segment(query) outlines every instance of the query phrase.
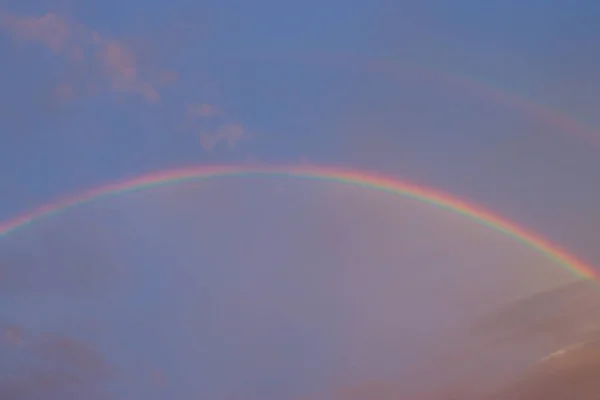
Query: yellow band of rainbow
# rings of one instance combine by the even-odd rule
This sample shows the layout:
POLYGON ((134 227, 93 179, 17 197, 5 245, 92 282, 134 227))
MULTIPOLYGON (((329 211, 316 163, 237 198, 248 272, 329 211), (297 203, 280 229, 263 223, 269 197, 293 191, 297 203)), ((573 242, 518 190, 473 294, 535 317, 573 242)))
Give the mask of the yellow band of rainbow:
POLYGON ((321 180, 348 184, 404 196, 463 216, 512 238, 552 260, 561 267, 581 278, 599 281, 598 273, 591 267, 550 242, 527 230, 490 212, 441 192, 397 180, 377 174, 344 168, 312 165, 277 166, 229 166, 201 166, 161 171, 136 178, 110 184, 86 191, 40 207, 4 223, 0 224, 0 237, 4 237, 41 219, 55 215, 77 206, 102 198, 135 191, 192 180, 253 175, 267 175, 321 180))

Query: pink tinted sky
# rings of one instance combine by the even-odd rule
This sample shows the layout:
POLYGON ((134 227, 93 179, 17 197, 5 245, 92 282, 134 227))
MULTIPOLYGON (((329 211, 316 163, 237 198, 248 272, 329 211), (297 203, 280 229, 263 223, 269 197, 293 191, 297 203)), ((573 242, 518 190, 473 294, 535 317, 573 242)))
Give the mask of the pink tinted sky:
MULTIPOLYGON (((418 181, 472 200, 544 234, 589 261, 600 264, 597 229, 600 225, 597 151, 560 124, 480 90, 444 79, 453 74, 518 94, 587 125, 594 142, 599 98, 596 43, 598 3, 585 2, 554 4, 488 5, 462 0, 451 7, 440 1, 411 1, 398 5, 368 2, 302 2, 295 5, 264 1, 118 3, 109 2, 8 1, 0 11, 0 133, 1 220, 63 194, 143 172, 190 163, 241 162, 327 162, 377 170, 418 181), (384 59, 391 70, 366 68, 384 59)), ((85 381, 91 396, 193 395, 209 380, 215 393, 254 395, 316 392, 346 381, 385 377, 387 373, 407 374, 438 335, 450 334, 457 319, 473 317, 478 299, 555 284, 565 277, 528 250, 456 218, 378 194, 312 184, 238 181, 182 186, 85 207, 1 242, 2 293, 8 299, 1 311, 8 326, 23 326, 23 347, 8 347, 12 358, 43 357, 37 344, 45 334, 86 341, 126 378, 109 384, 85 381), (396 365, 392 346, 409 353, 404 364, 396 365), (150 382, 158 369, 164 381, 159 391, 150 382)), ((8 395, 35 398, 36 392, 21 392, 33 382, 63 382, 24 363, 20 375, 0 388, 8 395)))

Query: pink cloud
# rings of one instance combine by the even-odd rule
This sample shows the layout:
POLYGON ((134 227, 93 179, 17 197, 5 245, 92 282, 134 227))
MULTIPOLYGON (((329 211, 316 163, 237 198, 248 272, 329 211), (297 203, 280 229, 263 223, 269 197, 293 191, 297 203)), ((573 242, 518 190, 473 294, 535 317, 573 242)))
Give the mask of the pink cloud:
POLYGON ((482 397, 471 392, 472 391, 458 389, 452 386, 431 392, 426 392, 410 393, 402 388, 402 386, 391 381, 381 380, 370 380, 364 382, 339 388, 334 390, 330 393, 314 394, 298 400, 323 400, 327 399, 338 400, 472 400, 481 399, 482 397))
POLYGON ((161 72, 157 73, 156 80, 159 84, 164 85, 170 85, 176 82, 179 78, 179 76, 177 72, 173 71, 159 71, 161 72))
POLYGON ((337 400, 377 400, 400 399, 405 398, 406 393, 402 393, 398 386, 386 381, 370 381, 356 386, 344 388, 337 390, 335 394, 332 397, 337 400))
POLYGON ((75 90, 72 84, 65 83, 61 83, 55 88, 54 95, 55 99, 60 102, 69 102, 75 98, 75 90))
POLYGON ((19 345, 23 343, 23 331, 21 327, 15 325, 5 326, 3 333, 3 343, 11 345, 19 345))
POLYGON ((47 13, 39 17, 19 17, 13 14, 0 10, 0 27, 6 30, 15 40, 19 40, 39 43, 47 47, 56 53, 63 51, 71 36, 71 30, 67 23, 59 18, 55 13, 47 13))
MULTIPOLYGON (((70 19, 64 18, 52 12, 39 16, 24 16, 0 10, 0 34, 3 30, 16 42, 41 45, 68 63, 68 78, 55 86, 51 98, 58 103, 69 102, 82 95, 92 96, 104 92, 136 95, 142 97, 146 102, 154 104, 161 100, 160 87, 172 84, 179 79, 175 71, 161 70, 148 65, 140 65, 140 60, 128 42, 104 35, 70 19)), ((196 132, 200 132, 199 141, 202 148, 210 153, 223 142, 229 150, 233 148, 242 140, 249 137, 249 131, 239 124, 228 120, 223 110, 216 105, 207 103, 197 103, 186 106, 184 127, 191 127, 196 132)), ((120 96, 119 101, 125 100, 120 96)))
POLYGON ((75 383, 71 377, 66 374, 62 373, 48 371, 41 368, 36 368, 21 376, 14 377, 0 382, 0 397, 4 400, 28 400, 51 399, 72 400, 85 398, 91 400, 100 400, 109 398, 104 391, 94 386, 82 386, 75 383))
POLYGON ((38 356, 53 363, 67 365, 77 369, 79 374, 92 377, 96 379, 105 379, 109 374, 110 369, 103 359, 97 354, 95 350, 79 340, 60 336, 49 337, 37 344, 36 348, 38 356))
POLYGON ((211 152, 220 142, 226 142, 228 148, 231 149, 235 147, 237 143, 246 136, 246 130, 241 125, 234 123, 227 123, 212 133, 204 132, 200 132, 200 143, 204 150, 211 152))
POLYGON ((199 139, 201 147, 207 152, 211 152, 220 144, 225 142, 227 149, 232 149, 237 145, 240 140, 250 137, 248 130, 238 123, 228 121, 223 110, 216 105, 205 103, 198 103, 196 104, 190 104, 186 107, 184 127, 193 126, 194 130, 199 131, 199 139))
POLYGON ((581 340, 586 340, 590 336, 594 336, 600 329, 600 296, 594 284, 584 281, 577 280, 557 287, 546 290, 516 301, 477 321, 473 328, 491 338, 500 338, 504 340, 522 340, 539 341, 543 336, 559 342, 567 338, 581 340))
POLYGON ((190 120, 205 117, 213 117, 222 116, 223 114, 222 110, 218 107, 214 105, 205 103, 203 104, 191 104, 187 106, 186 111, 186 117, 190 120))
POLYGON ((160 370, 153 370, 151 375, 153 383, 158 386, 163 387, 167 385, 167 379, 164 373, 160 370))
MULTIPOLYGON (((172 83, 176 80, 176 74, 172 72, 154 71, 149 71, 147 77, 140 73, 136 56, 128 45, 120 40, 106 37, 97 32, 93 32, 84 26, 60 17, 54 13, 48 13, 39 17, 20 16, 4 11, 0 11, 0 28, 6 32, 17 42, 26 42, 39 44, 49 49, 54 53, 63 57, 74 66, 78 68, 91 82, 83 86, 101 87, 106 91, 135 94, 141 95, 148 103, 157 103, 160 97, 156 86, 172 83)), ((96 93, 88 91, 88 95, 96 93)))
POLYGON ((117 40, 105 38, 94 32, 92 36, 96 49, 95 54, 108 81, 110 89, 116 92, 140 93, 148 102, 154 103, 158 101, 160 97, 153 85, 148 82, 141 79, 138 72, 137 63, 136 58, 130 49, 117 40))
MULTIPOLYGON (((15 368, 15 373, 0 380, 0 399, 12 400, 57 399, 67 400, 84 399, 108 399, 104 386, 113 375, 114 370, 91 345, 69 337, 50 335, 40 341, 37 340, 22 348, 23 353, 27 353, 27 358, 33 358, 33 362, 24 362, 15 368)), ((21 337, 20 328, 8 327, 9 330, 18 331, 21 337)))

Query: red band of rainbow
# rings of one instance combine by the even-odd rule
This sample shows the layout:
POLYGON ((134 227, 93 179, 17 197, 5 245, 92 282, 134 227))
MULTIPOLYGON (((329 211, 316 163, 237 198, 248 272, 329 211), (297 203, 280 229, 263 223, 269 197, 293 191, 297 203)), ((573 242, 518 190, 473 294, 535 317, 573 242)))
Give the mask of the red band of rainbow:
POLYGON ((591 267, 558 247, 535 234, 490 212, 441 192, 404 182, 380 175, 344 168, 310 165, 287 166, 202 166, 162 171, 92 189, 40 207, 4 223, 0 224, 0 237, 6 236, 37 221, 63 212, 71 208, 103 198, 129 192, 194 180, 227 177, 255 175, 269 175, 322 180, 349 184, 404 196, 463 216, 473 221, 510 237, 552 260, 561 267, 581 278, 599 281, 599 274, 591 267))

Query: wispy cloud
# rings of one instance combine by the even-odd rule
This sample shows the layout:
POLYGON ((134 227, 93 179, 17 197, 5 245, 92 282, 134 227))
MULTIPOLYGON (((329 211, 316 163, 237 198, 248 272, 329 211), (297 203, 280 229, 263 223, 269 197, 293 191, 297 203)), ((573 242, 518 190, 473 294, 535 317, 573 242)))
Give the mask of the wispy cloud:
POLYGON ((246 130, 241 125, 234 123, 228 123, 223 125, 216 130, 211 132, 204 131, 200 132, 200 143, 203 149, 211 153, 217 145, 224 142, 229 149, 234 148, 239 141, 246 137, 246 130))
MULTIPOLYGON (((52 104, 68 103, 81 97, 98 95, 102 93, 125 94, 144 99, 145 103, 156 104, 163 101, 162 90, 165 86, 175 84, 179 79, 177 72, 155 67, 137 56, 133 46, 126 41, 109 36, 92 29, 70 18, 51 12, 39 15, 21 15, 0 9, 0 34, 5 33, 20 47, 34 47, 44 49, 61 61, 65 69, 62 79, 55 84, 50 97, 52 104)), ((184 113, 183 127, 197 136, 199 146, 209 153, 218 149, 229 150, 236 148, 240 142, 252 136, 245 126, 227 114, 220 106, 206 102, 198 102, 180 106, 184 113)))
POLYGON ((92 35, 93 42, 96 47, 95 52, 96 59, 100 64, 101 69, 108 85, 109 89, 116 92, 135 93, 141 94, 148 102, 156 102, 161 98, 153 84, 141 77, 138 70, 136 58, 132 52, 125 44, 113 39, 105 38, 94 32, 92 35))
POLYGON ((230 150, 236 147, 239 142, 250 137, 252 133, 239 123, 232 121, 221 108, 215 105, 206 103, 197 103, 195 104, 189 104, 186 108, 186 112, 184 126, 190 129, 198 134, 200 144, 203 149, 208 152, 212 152, 221 144, 225 144, 226 148, 230 150))
POLYGON ((14 14, 4 11, 0 11, 0 26, 7 31, 15 40, 38 43, 47 47, 57 53, 65 50, 71 39, 72 33, 72 28, 63 20, 53 13, 47 13, 38 17, 20 17, 14 14))
MULTIPOLYGON (((96 88, 111 92, 135 94, 142 96, 148 103, 157 103, 160 98, 158 86, 174 83, 177 74, 167 71, 150 71, 145 74, 141 73, 136 56, 130 47, 125 42, 105 36, 78 23, 50 12, 40 16, 22 16, 5 11, 0 11, 0 29, 9 34, 15 42, 22 44, 35 44, 43 46, 58 56, 62 57, 84 75, 88 81, 83 86, 82 91, 86 94, 94 94, 96 88)), ((57 89, 61 100, 65 100, 65 89, 69 84, 63 83, 57 89)), ((68 99, 74 96, 74 90, 71 83, 68 99)))
POLYGON ((186 107, 186 118, 190 121, 198 119, 196 118, 209 117, 218 117, 224 115, 222 110, 218 107, 214 105, 210 104, 203 103, 201 104, 191 104, 186 107))

